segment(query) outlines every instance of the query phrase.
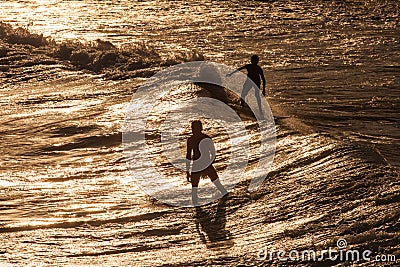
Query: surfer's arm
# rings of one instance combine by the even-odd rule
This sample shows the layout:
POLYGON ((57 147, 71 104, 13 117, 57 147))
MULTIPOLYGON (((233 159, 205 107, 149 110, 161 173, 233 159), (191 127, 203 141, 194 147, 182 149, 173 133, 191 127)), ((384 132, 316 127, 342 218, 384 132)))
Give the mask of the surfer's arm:
POLYGON ((187 179, 190 183, 190 168, 192 156, 192 144, 190 137, 187 141, 187 145, 186 158, 186 173, 187 179))
POLYGON ((244 66, 243 66, 226 75, 228 77, 229 77, 235 73, 240 71, 246 68, 247 65, 246 65, 244 66))
POLYGON ((210 139, 211 140, 210 151, 210 156, 212 160, 212 162, 214 162, 216 157, 216 153, 214 144, 212 140, 210 139))
POLYGON ((265 90, 266 84, 266 80, 262 69, 260 66, 260 74, 262 81, 262 89, 263 87, 262 92, 265 97, 265 92, 266 94, 265 90))

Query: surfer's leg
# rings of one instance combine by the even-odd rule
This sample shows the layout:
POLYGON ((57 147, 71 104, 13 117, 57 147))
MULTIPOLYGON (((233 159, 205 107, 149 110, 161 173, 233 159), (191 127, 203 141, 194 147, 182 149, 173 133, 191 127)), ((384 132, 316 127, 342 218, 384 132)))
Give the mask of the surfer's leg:
POLYGON ((255 91, 255 95, 257 102, 260 113, 261 116, 263 114, 262 110, 261 101, 261 91, 259 90, 260 86, 260 85, 257 84, 257 87, 255 91))
POLYGON ((213 181, 214 184, 218 189, 221 193, 223 195, 224 195, 228 193, 224 186, 221 183, 219 179, 217 179, 213 181))
POLYGON ((218 189, 222 194, 223 195, 227 194, 227 190, 225 188, 221 183, 219 179, 218 175, 214 167, 211 164, 211 166, 207 168, 207 174, 210 178, 211 180, 218 189))
POLYGON ((192 202, 193 206, 198 206, 198 195, 197 190, 198 192, 198 186, 200 178, 200 174, 198 173, 192 173, 191 181, 192 185, 192 202))
POLYGON ((251 88, 251 83, 246 80, 246 82, 244 83, 241 95, 241 106, 244 106, 245 102, 245 98, 251 88))

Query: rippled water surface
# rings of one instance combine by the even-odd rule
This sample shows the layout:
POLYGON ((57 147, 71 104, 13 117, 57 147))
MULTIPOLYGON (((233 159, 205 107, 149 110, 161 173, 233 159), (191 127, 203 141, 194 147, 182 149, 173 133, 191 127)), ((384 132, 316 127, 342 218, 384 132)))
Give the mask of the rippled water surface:
MULTIPOLYGON (((145 81, 146 77, 111 80, 101 74, 71 67, 69 62, 42 57, 51 47, 39 48, 29 55, 27 47, 11 44, 7 57, 1 57, 0 119, 1 157, 0 170, 0 231, 2 246, 0 250, 0 265, 30 266, 44 264, 51 266, 98 265, 111 266, 165 266, 261 264, 256 259, 257 251, 265 246, 277 249, 310 248, 324 249, 335 244, 337 237, 344 237, 356 247, 370 247, 374 252, 393 253, 399 250, 399 219, 400 99, 399 72, 400 52, 399 1, 209 1, 10 1, 0 1, 0 19, 14 26, 20 26, 52 38, 57 42, 107 40, 118 46, 126 44, 143 44, 153 49, 162 57, 172 57, 181 52, 203 54, 205 59, 237 67, 248 62, 251 54, 258 54, 267 79, 268 100, 274 113, 277 130, 276 156, 266 181, 255 193, 247 192, 248 181, 241 182, 228 198, 195 210, 165 206, 148 196, 136 186, 122 156, 121 129, 128 104, 135 90, 145 81)), ((205 130, 216 142, 218 156, 215 166, 222 171, 230 154, 227 135, 210 120, 205 130)), ((214 93, 208 89, 190 87, 170 97, 171 104, 190 95, 210 96, 214 93)), ((257 139, 257 130, 251 118, 244 118, 251 141, 257 139)), ((164 67, 155 63, 144 66, 150 72, 164 67)), ((183 172, 172 172, 175 176, 186 180, 183 172)), ((180 134, 182 141, 188 133, 189 128, 180 134)), ((237 103, 237 98, 228 98, 231 103, 237 103)), ((252 165, 258 158, 250 155, 252 165)))

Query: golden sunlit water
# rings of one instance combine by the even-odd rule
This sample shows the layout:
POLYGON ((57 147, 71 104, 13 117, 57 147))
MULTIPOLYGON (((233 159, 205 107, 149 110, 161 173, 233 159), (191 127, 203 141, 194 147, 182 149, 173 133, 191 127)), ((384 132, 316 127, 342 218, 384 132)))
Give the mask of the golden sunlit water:
MULTIPOLYGON (((351 248, 368 248, 377 253, 395 254, 400 259, 399 228, 400 104, 399 68, 400 56, 400 5, 398 1, 159 1, 10 1, 0 1, 0 20, 14 27, 22 27, 33 33, 42 34, 52 40, 45 44, 33 36, 15 37, 1 24, 0 41, 0 159, 0 266, 257 266, 285 264, 276 260, 264 262, 257 260, 257 251, 265 247, 284 250, 314 248, 320 251, 335 246, 337 238, 346 238, 351 248), (271 106, 277 127, 276 154, 271 170, 262 186, 251 194, 247 190, 249 180, 240 182, 228 197, 197 209, 173 207, 161 203, 144 193, 135 183, 135 178, 126 167, 121 140, 121 130, 129 102, 136 89, 151 76, 166 67, 187 60, 211 60, 236 68, 248 62, 252 54, 258 54, 267 80, 267 99, 271 106)), ((205 132, 213 138, 217 148, 216 169, 222 172, 230 158, 230 139, 214 120, 206 120, 205 132)), ((177 102, 200 96, 213 96, 212 90, 198 86, 187 86, 171 92, 159 113, 166 112, 177 102)), ((240 110, 253 150, 260 138, 252 116, 240 110)), ((185 173, 165 168, 166 172, 182 178, 182 186, 187 186, 185 173)), ((249 155, 250 168, 258 162, 259 154, 249 155)), ((343 263, 324 261, 321 266, 339 265, 343 263)), ((238 98, 228 94, 228 101, 237 104, 238 98)), ((310 266, 310 262, 304 261, 292 265, 310 266)), ((377 262, 366 262, 364 266, 375 266, 377 262)), ((185 138, 189 132, 189 122, 187 131, 179 134, 185 138)), ((150 129, 148 135, 156 134, 158 129, 150 129)), ((184 139, 179 148, 184 152, 184 139)), ((157 158, 162 153, 155 148, 157 158)))

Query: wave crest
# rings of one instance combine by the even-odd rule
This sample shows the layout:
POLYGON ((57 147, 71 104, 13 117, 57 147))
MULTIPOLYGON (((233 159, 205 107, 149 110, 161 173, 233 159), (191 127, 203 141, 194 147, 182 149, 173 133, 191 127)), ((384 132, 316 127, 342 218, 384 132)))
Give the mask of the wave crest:
POLYGON ((14 28, 9 24, 0 21, 0 57, 1 61, 0 65, 4 65, 2 71, 6 71, 10 68, 4 66, 19 66, 21 62, 15 55, 29 55, 33 65, 39 65, 42 63, 36 59, 45 56, 51 59, 54 64, 70 65, 79 70, 88 70, 112 79, 122 79, 138 77, 149 77, 164 67, 190 61, 200 60, 204 60, 204 56, 195 50, 191 53, 186 52, 174 51, 170 52, 167 56, 163 56, 155 48, 143 43, 131 43, 118 46, 108 41, 98 39, 94 41, 90 42, 79 40, 66 40, 61 42, 57 42, 50 37, 46 37, 40 34, 30 32, 28 28, 14 28))

